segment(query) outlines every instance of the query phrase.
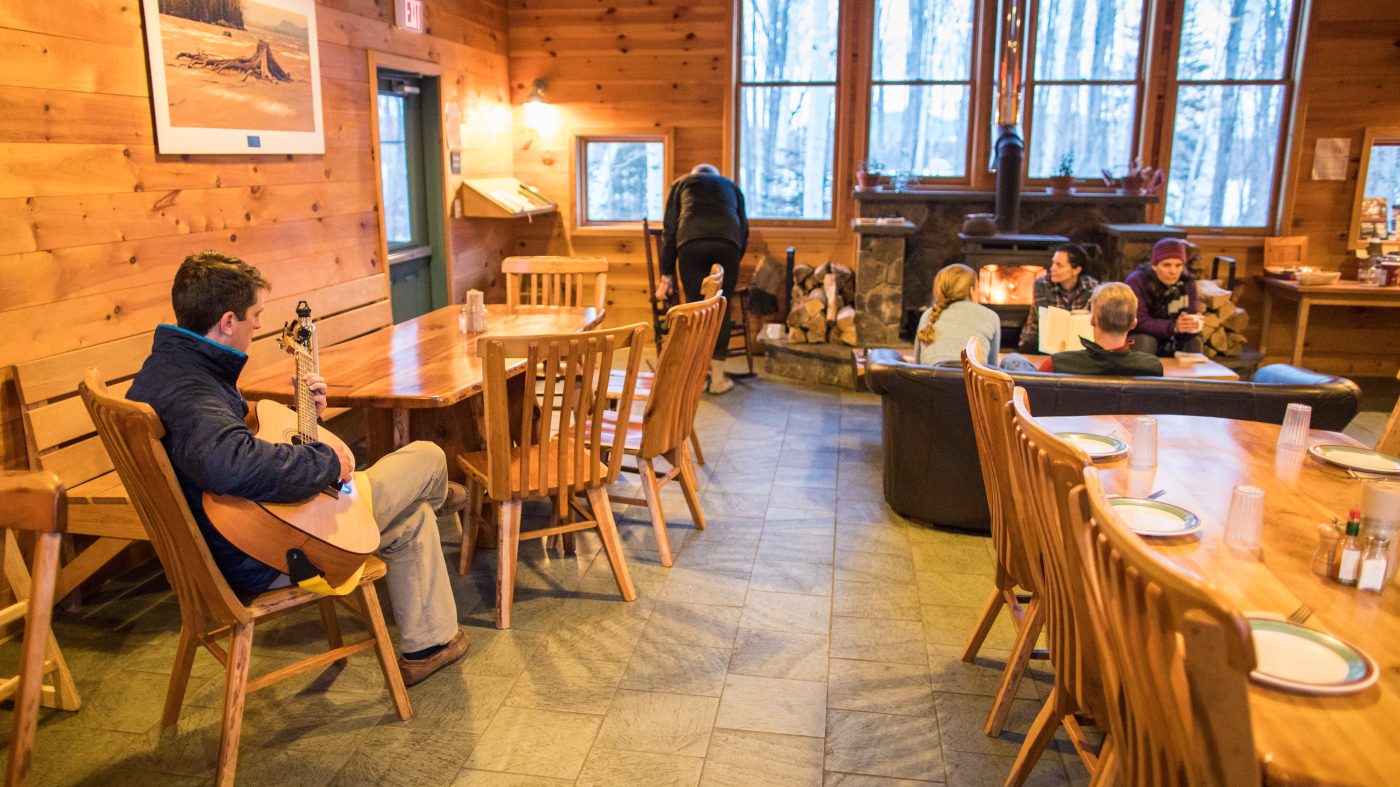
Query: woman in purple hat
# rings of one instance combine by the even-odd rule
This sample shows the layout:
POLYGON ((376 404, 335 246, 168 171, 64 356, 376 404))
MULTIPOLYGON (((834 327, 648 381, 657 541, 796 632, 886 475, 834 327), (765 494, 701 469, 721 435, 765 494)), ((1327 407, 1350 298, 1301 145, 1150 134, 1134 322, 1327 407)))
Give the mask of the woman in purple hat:
POLYGON ((1200 353, 1203 347, 1200 335, 1204 325, 1199 309, 1195 280, 1187 264, 1188 244, 1181 239, 1165 238, 1154 244, 1150 260, 1129 274, 1125 282, 1136 292, 1138 303, 1137 325, 1130 337, 1133 349, 1162 357, 1170 357, 1177 351, 1200 353))

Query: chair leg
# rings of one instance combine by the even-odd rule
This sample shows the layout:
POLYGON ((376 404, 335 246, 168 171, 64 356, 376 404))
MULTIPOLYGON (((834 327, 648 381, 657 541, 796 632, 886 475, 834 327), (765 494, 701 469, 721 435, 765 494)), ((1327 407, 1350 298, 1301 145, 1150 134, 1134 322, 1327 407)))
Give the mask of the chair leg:
MULTIPOLYGON (((335 649, 343 646, 343 639, 335 608, 335 601, 330 597, 323 597, 318 603, 321 617, 329 649, 335 649)), ((348 663, 348 658, 343 658, 333 662, 337 667, 344 668, 348 663)))
POLYGON ((1028 662, 1044 624, 1044 617, 1040 600, 1037 596, 1031 599, 1026 608, 1025 616, 1003 670, 1000 682, 984 730, 989 737, 998 737, 1004 726, 1028 662))
POLYGON ((396 711, 402 720, 408 720, 412 715, 412 708, 387 630, 375 587, 372 582, 361 583, 359 589, 366 615, 366 619, 375 641, 375 653, 378 658, 384 678, 396 711))
POLYGON ((497 522, 498 536, 497 605, 496 624, 499 629, 509 629, 511 624, 510 616, 513 597, 522 509, 522 501, 518 500, 499 501, 497 522))
POLYGON ((667 456, 668 460, 674 460, 679 470, 679 478, 682 490, 696 529, 704 530, 706 526, 704 514, 700 504, 698 492, 698 480, 688 453, 682 445, 672 451, 667 456))
MULTIPOLYGON (((45 659, 53 664, 53 700, 45 700, 41 694, 41 705, 70 711, 79 709, 80 699, 76 686, 61 650, 50 628, 44 636, 45 650, 45 659)), ((4 535, 3 574, 17 602, 29 600, 36 578, 32 577, 21 553, 13 531, 7 530, 4 535)), ((47 578, 40 576, 53 587, 57 581, 57 568, 56 563, 47 578)), ((52 596, 48 603, 51 608, 53 601, 52 596)), ((32 603, 29 615, 34 613, 32 603)))
POLYGON ((481 523, 481 512, 483 508, 483 502, 481 498, 484 489, 469 476, 466 485, 469 502, 467 508, 462 511, 462 541, 459 556, 459 563, 458 570, 460 575, 464 575, 470 571, 481 523))
POLYGON ((179 721, 183 700, 198 647, 193 631, 182 624, 177 649, 175 661, 167 693, 162 719, 162 726, 170 726, 179 721))
POLYGON ((695 455, 695 463, 701 466, 705 466, 705 462, 698 432, 692 427, 690 438, 690 443, 695 455))
POLYGON ((627 568, 619 534, 617 530, 606 488, 599 486, 587 490, 586 494, 596 521, 600 537, 623 599, 627 601, 633 601, 638 597, 627 568))
MULTIPOLYGON (((661 564, 666 567, 673 566, 673 561, 660 493, 660 489, 652 459, 638 458, 639 474, 641 478, 643 495, 646 502, 646 506, 652 522, 661 564)), ((595 511, 595 515, 601 522, 601 515, 595 511)))
POLYGON ((979 650, 994 624, 1005 601, 1004 591, 1000 588, 994 588, 986 603, 962 655, 962 661, 970 663, 974 661, 979 650))
POLYGON ((235 774, 250 664, 254 625, 247 623, 234 625, 231 637, 226 672, 226 682, 216 781, 218 787, 232 787, 235 783, 235 774))
POLYGON ((1057 730, 1066 712, 1065 703, 1065 696, 1057 682, 1024 739, 1005 784, 1009 787, 1019 787, 1026 782, 1057 730))
POLYGON ((17 690, 14 695, 14 714, 5 785, 29 785, 32 777, 33 750, 37 727, 46 653, 51 637, 47 635, 50 630, 55 583, 62 536, 58 533, 42 533, 38 538, 33 559, 36 571, 28 593, 29 608, 26 616, 17 690))

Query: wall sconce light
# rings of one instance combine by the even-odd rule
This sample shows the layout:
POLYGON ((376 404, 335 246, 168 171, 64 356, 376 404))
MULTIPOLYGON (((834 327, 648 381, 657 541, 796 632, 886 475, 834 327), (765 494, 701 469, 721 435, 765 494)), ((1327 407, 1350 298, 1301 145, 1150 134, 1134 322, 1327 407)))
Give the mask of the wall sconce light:
POLYGON ((544 80, 534 80, 532 89, 523 106, 524 124, 540 137, 546 139, 551 138, 557 134, 561 124, 559 110, 545 102, 543 94, 546 89, 546 84, 544 80))

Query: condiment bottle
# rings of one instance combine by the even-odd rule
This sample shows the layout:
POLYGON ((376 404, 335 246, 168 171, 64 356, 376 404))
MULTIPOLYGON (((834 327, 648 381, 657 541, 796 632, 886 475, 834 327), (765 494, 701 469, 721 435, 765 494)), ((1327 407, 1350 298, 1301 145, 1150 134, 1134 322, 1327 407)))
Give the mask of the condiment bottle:
POLYGON ((1361 550, 1357 539, 1360 523, 1360 509, 1351 509, 1346 526, 1346 536, 1342 542, 1340 548, 1341 557, 1337 579, 1341 584, 1356 587, 1360 570, 1361 556, 1361 550))
POLYGON ((1314 573, 1324 577, 1331 577, 1335 575, 1335 567, 1338 547, 1341 537, 1335 523, 1318 524, 1319 543, 1314 553, 1312 567, 1314 573))
POLYGON ((1360 509, 1363 513, 1361 520, 1361 543, 1367 543, 1370 536, 1386 536, 1389 544, 1385 582, 1391 582, 1400 567, 1400 484, 1377 481, 1365 481, 1362 485, 1362 495, 1360 509))
POLYGON ((1382 535, 1377 535, 1368 537, 1365 553, 1362 560, 1358 584, 1360 590, 1380 592, 1384 585, 1388 559, 1389 538, 1382 535))

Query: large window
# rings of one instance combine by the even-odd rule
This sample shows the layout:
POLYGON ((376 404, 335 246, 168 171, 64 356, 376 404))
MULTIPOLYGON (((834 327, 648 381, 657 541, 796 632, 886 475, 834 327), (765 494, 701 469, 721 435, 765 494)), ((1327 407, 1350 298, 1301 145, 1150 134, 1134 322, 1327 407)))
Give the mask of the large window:
POLYGON ((1166 212, 1167 223, 1189 226, 1267 227, 1270 222, 1292 48, 1290 38, 1293 4, 1284 0, 1185 0, 1166 212))
POLYGON ((965 177, 967 168, 973 42, 973 0, 877 0, 873 52, 869 145, 868 156, 873 168, 937 177, 965 177))
POLYGON ((745 190, 749 218, 786 219, 829 219, 832 215, 837 48, 838 0, 743 0, 741 28, 742 61, 739 79, 739 185, 745 190))
POLYGON ((644 217, 658 222, 662 219, 666 171, 665 138, 658 136, 578 137, 577 155, 579 180, 580 225, 640 222, 644 217))
POLYGON ((1042 0, 1034 14, 1034 55, 1028 77, 1028 175, 1033 178, 1046 178, 1060 173, 1062 162, 1070 166, 1075 176, 1096 176, 1103 170, 1118 171, 1128 167, 1134 156, 1139 97, 1141 35, 1144 17, 1142 0, 1042 0))

